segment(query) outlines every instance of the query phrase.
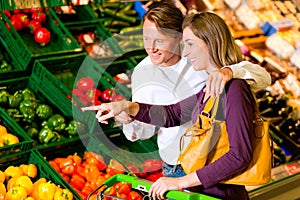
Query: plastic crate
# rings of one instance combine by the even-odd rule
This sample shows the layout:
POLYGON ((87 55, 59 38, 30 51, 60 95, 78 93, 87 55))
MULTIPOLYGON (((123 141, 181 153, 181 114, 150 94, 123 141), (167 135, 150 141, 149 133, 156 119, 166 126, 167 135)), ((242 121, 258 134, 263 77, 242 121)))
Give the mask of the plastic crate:
POLYGON ((112 37, 112 34, 98 21, 94 22, 89 22, 84 24, 70 25, 67 26, 68 30, 76 40, 81 33, 93 32, 95 35, 95 42, 91 44, 85 44, 81 47, 87 52, 89 52, 88 47, 95 45, 99 45, 101 49, 107 49, 108 53, 102 53, 102 51, 99 51, 99 56, 97 52, 89 54, 94 57, 93 58, 101 60, 102 64, 104 62, 109 62, 114 60, 123 55, 123 51, 121 47, 119 46, 117 41, 115 37, 112 37), (95 56, 94 56, 90 54, 95 54, 95 56))
MULTIPOLYGON (((22 164, 35 164, 37 168, 37 176, 31 180, 34 182, 40 178, 46 178, 47 181, 50 181, 56 185, 58 185, 62 188, 69 189, 72 193, 72 189, 70 186, 66 181, 61 179, 57 173, 51 169, 50 165, 46 162, 45 161, 39 152, 35 150, 31 150, 29 151, 21 152, 17 154, 11 155, 5 157, 1 157, 0 160, 0 168, 3 172, 7 167, 12 166, 19 166, 22 164)), ((72 199, 79 199, 79 196, 78 198, 74 192, 74 198, 72 199)))
POLYGON ((0 13, 2 16, 2 20, 0 20, 0 30, 1 28, 0 36, 2 39, 7 41, 8 48, 11 54, 13 54, 21 59, 22 59, 24 66, 28 67, 33 59, 39 57, 47 57, 60 54, 72 53, 77 52, 82 50, 78 44, 63 24, 57 17, 52 9, 53 8, 48 8, 50 12, 45 12, 47 16, 47 21, 44 27, 48 29, 51 33, 51 39, 50 43, 42 47, 42 46, 34 41, 34 36, 26 29, 17 32, 14 28, 5 14, 1 10, 0 13), (5 23, 8 23, 11 31, 6 28, 5 23))
POLYGON ((90 23, 98 21, 98 19, 95 15, 93 11, 91 9, 89 5, 75 5, 77 6, 72 6, 72 9, 76 12, 73 14, 65 14, 61 11, 59 7, 53 7, 53 9, 58 17, 62 22, 66 26, 78 25, 83 24, 90 23))
POLYGON ((19 143, 11 145, 0 147, 0 157, 1 157, 7 154, 11 155, 12 154, 18 152, 20 152, 31 149, 33 145, 33 140, 29 137, 25 131, 16 124, 16 122, 10 120, 9 116, 7 115, 5 111, 1 109, 0 112, 0 124, 6 127, 8 133, 10 133, 18 137, 19 141, 19 143))
MULTIPOLYGON (((25 70, 27 66, 26 65, 25 66, 26 62, 23 62, 22 57, 18 57, 14 55, 9 53, 8 44, 7 46, 7 41, 3 40, 0 36, 0 46, 1 50, 0 51, 3 56, 3 60, 4 60, 9 64, 12 66, 12 70, 6 71, 0 71, 0 80, 8 79, 23 76, 26 74, 29 74, 29 72, 25 70)), ((0 58, 0 65, 2 61, 0 58)))
MULTIPOLYGON (((36 97, 39 101, 48 105, 52 108, 54 114, 61 114, 65 119, 67 125, 69 121, 73 120, 73 116, 62 112, 58 106, 54 103, 52 98, 48 96, 48 92, 43 90, 39 81, 37 83, 33 77, 22 77, 20 78, 13 79, 2 81, 0 81, 0 88, 3 88, 11 94, 18 90, 22 90, 26 88, 30 89, 34 93, 36 97)), ((62 141, 66 143, 70 140, 74 140, 74 138, 64 137, 63 132, 60 132, 61 138, 62 136, 61 140, 53 142, 49 142, 48 144, 41 144, 36 141, 34 144, 35 148, 46 148, 50 146, 54 146, 54 147, 62 141)), ((7 119, 11 124, 15 124, 16 130, 24 129, 26 125, 30 125, 27 123, 17 122, 11 117, 6 112, 3 108, 0 108, 0 111, 7 114, 7 119)), ((54 89, 56 88, 51 88, 53 93, 57 93, 59 92, 54 89)), ((79 134, 86 134, 86 132, 82 133, 79 134)), ((78 137, 79 139, 79 136, 75 136, 75 138, 78 137)))
MULTIPOLYGON (((125 182, 131 184, 133 189, 140 192, 141 195, 143 195, 143 199, 152 199, 149 195, 148 197, 148 192, 151 186, 151 182, 131 176, 122 174, 118 174, 105 181, 101 187, 99 188, 107 188, 113 186, 115 183, 120 182, 125 182)), ((172 200, 217 200, 217 198, 211 197, 203 194, 197 193, 179 191, 175 190, 170 191, 166 193, 166 198, 172 200)), ((97 194, 97 199, 103 199, 104 196, 101 192, 97 194)), ((91 192, 90 197, 92 194, 91 192)))
POLYGON ((131 58, 127 59, 124 59, 120 58, 110 63, 106 63, 102 64, 102 66, 105 70, 107 72, 112 76, 114 76, 121 73, 126 73, 130 78, 132 73, 132 72, 135 66, 134 62, 131 58))
POLYGON ((103 134, 96 134, 100 132, 96 130, 100 126, 96 126, 95 131, 94 137, 95 137, 111 150, 112 154, 116 156, 114 157, 125 166, 130 164, 134 164, 141 169, 145 160, 150 159, 154 159, 161 160, 158 152, 158 148, 157 144, 150 140, 139 140, 134 142, 127 140, 124 134, 120 128, 111 128, 103 129, 103 134))
MULTIPOLYGON (((89 56, 84 53, 79 53, 81 54, 54 57, 46 59, 39 59, 35 61, 33 69, 32 76, 37 80, 47 93, 47 94, 54 104, 58 106, 62 110, 64 114, 68 115, 72 115, 76 120, 86 122, 88 125, 90 132, 92 132, 97 122, 95 116, 95 112, 91 111, 81 112, 78 106, 74 106, 67 96, 73 96, 70 90, 74 88, 68 88, 60 81, 54 75, 67 71, 72 73, 75 78, 74 83, 69 85, 74 85, 80 78, 85 77, 89 77, 93 79, 97 86, 97 88, 101 90, 110 88, 114 88, 117 94, 122 95, 129 99, 132 93, 123 86, 119 84, 96 62, 89 56), (58 91, 53 93, 53 90, 58 91)), ((81 106, 84 106, 78 99, 77 103, 81 106)))

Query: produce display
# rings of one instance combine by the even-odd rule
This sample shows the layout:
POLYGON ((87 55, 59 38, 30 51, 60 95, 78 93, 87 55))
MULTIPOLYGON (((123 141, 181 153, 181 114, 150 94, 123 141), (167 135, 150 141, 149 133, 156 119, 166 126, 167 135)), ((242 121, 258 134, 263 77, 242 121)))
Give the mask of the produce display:
MULTIPOLYGON (((55 4, 55 7, 23 9, 1 9, 0 14, 0 77, 0 199, 24 199, 28 200, 43 199, 55 200, 64 199, 103 199, 110 200, 119 198, 128 200, 148 198, 147 193, 152 182, 162 176, 162 162, 159 157, 156 137, 147 140, 132 142, 127 140, 118 124, 111 120, 108 125, 98 124, 92 111, 81 112, 81 107, 86 106, 99 105, 103 102, 108 102, 131 98, 131 76, 133 68, 147 55, 144 49, 142 34, 142 21, 136 2, 108 1, 90 1, 72 1, 72 5, 55 4)), ((226 20, 246 60, 261 65, 270 73, 272 80, 271 86, 256 93, 257 102, 264 119, 270 122, 269 132, 272 137, 274 154, 274 169, 300 159, 300 119, 299 115, 300 79, 299 39, 300 11, 294 1, 267 0, 245 1, 187 1, 180 5, 184 14, 203 10, 211 9, 222 16, 229 16, 226 20)), ((191 199, 196 194, 172 191, 166 194, 169 199, 191 199)), ((145 10, 154 2, 139 2, 145 10)), ((214 199, 197 193, 196 199, 214 199)), ((273 174, 272 181, 279 181, 279 175, 273 174)))
POLYGON ((34 200, 47 199, 52 200, 67 199, 72 200, 74 196, 66 185, 66 183, 61 181, 57 176, 49 173, 51 169, 47 164, 37 152, 33 151, 26 151, 18 154, 14 156, 10 156, 6 157, 5 163, 1 162, 0 177, 0 199, 13 200, 19 199, 34 200))
POLYGON ((14 81, 4 82, 8 85, 8 89, 2 89, 0 93, 5 93, 5 100, 2 107, 10 117, 22 127, 31 138, 36 141, 37 144, 47 144, 52 142, 59 141, 65 138, 76 136, 79 129, 85 129, 85 124, 78 122, 74 122, 69 116, 65 116, 46 100, 42 95, 37 93, 38 91, 30 83, 35 84, 28 79, 18 79, 14 81), (28 86, 19 87, 15 86, 20 82, 17 81, 22 81, 27 82, 28 86))

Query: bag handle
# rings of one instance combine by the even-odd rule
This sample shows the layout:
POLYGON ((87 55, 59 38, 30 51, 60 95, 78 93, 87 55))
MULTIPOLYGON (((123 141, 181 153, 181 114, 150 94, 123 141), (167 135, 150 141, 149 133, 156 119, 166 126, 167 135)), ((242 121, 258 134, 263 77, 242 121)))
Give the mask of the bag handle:
POLYGON ((212 110, 213 108, 213 111, 211 115, 211 118, 214 118, 216 116, 218 104, 219 102, 219 97, 210 97, 207 101, 207 102, 204 108, 201 112, 201 114, 206 116, 209 117, 210 117, 210 113, 212 110))

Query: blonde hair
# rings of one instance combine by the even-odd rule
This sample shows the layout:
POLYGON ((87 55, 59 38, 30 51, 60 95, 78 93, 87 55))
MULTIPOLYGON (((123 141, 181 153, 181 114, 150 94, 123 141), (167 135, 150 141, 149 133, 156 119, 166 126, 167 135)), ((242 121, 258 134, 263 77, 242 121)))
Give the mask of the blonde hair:
POLYGON ((167 36, 173 37, 177 35, 181 35, 182 33, 182 24, 184 17, 181 11, 174 4, 163 1, 161 2, 156 2, 155 5, 148 10, 143 17, 143 22, 147 19, 155 24, 158 30, 163 34, 167 36))
POLYGON ((192 14, 185 18, 183 22, 182 27, 184 29, 188 27, 192 30, 193 34, 205 42, 209 49, 210 57, 211 62, 215 64, 219 68, 241 62, 243 58, 242 52, 236 44, 228 26, 222 18, 216 14, 209 12, 201 12, 203 13, 192 14))

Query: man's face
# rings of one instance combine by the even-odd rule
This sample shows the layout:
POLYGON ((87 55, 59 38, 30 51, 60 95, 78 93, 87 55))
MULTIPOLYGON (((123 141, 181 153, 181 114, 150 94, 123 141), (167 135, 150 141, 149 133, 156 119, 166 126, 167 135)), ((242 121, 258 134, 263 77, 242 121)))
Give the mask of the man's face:
POLYGON ((157 28, 154 23, 147 19, 144 21, 143 28, 143 33, 144 47, 151 60, 153 64, 165 66, 170 66, 175 64, 179 61, 180 57, 179 52, 179 42, 180 42, 179 38, 175 38, 162 34, 157 28))

